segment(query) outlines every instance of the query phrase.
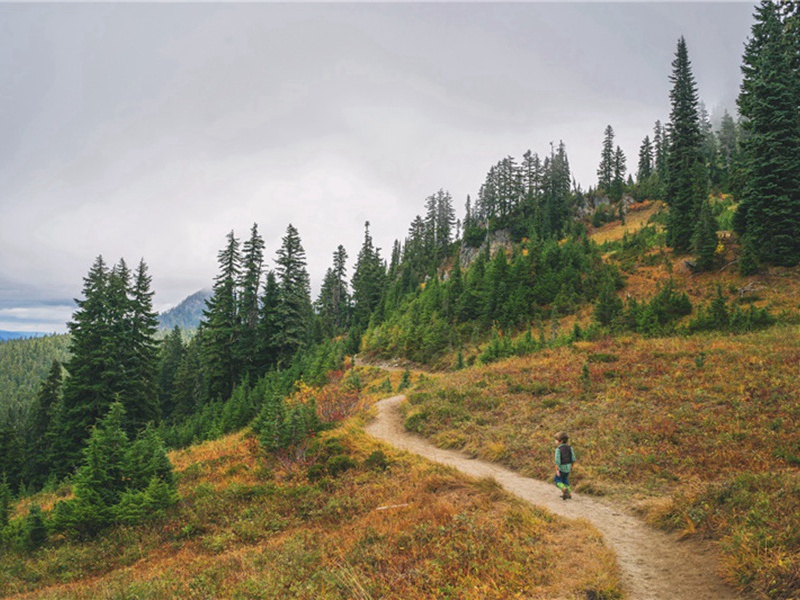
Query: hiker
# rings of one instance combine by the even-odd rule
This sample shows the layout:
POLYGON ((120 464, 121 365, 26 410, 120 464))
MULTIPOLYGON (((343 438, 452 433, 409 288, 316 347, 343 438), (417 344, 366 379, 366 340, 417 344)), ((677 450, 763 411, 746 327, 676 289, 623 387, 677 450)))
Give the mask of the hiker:
POLYGON ((575 454, 568 442, 569 438, 567 432, 561 431, 555 435, 555 440, 558 445, 555 451, 555 457, 556 473, 554 481, 556 485, 562 492, 562 499, 566 500, 571 498, 571 490, 569 482, 569 475, 572 465, 575 461, 575 454))

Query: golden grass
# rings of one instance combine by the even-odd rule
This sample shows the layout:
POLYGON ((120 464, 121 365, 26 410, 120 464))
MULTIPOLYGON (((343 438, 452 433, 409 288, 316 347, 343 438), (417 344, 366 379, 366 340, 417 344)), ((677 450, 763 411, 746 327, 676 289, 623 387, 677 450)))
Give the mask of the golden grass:
POLYGON ((61 542, 30 557, 7 555, 0 579, 1 594, 19 598, 365 598, 545 598, 620 597, 619 575, 614 558, 588 523, 570 523, 527 506, 502 491, 493 481, 470 481, 451 470, 390 449, 366 436, 355 418, 306 447, 305 452, 263 457, 249 436, 242 432, 170 454, 179 477, 180 503, 164 521, 137 528, 114 530, 98 541, 82 543, 61 542), (309 482, 307 468, 325 462, 324 448, 342 449, 357 465, 343 474, 309 482), (378 449, 386 454, 389 466, 385 471, 368 468, 364 460, 378 449))
POLYGON ((662 202, 658 201, 645 200, 645 201, 631 205, 628 212, 625 217, 625 223, 623 224, 619 221, 613 221, 598 228, 590 228, 590 235, 593 240, 599 244, 603 244, 605 242, 621 240, 625 234, 633 234, 646 225, 651 217, 664 207, 662 202))
MULTIPOLYGON (((756 566, 757 555, 742 556, 742 539, 764 535, 775 553, 788 552, 798 558, 795 537, 800 531, 800 514, 776 513, 768 498, 788 494, 787 490, 800 489, 800 432, 795 425, 800 418, 800 326, 789 325, 747 335, 706 335, 653 339, 632 335, 581 342, 432 379, 410 396, 409 412, 434 442, 506 464, 522 473, 544 479, 550 477, 553 433, 569 430, 579 458, 573 477, 576 490, 591 494, 611 494, 641 510, 650 522, 691 535, 699 532, 722 540, 729 578, 747 589, 761 593, 770 585, 777 589, 790 583, 768 584, 776 575, 767 562, 756 566), (589 384, 582 379, 584 364, 589 370, 589 384)), ((782 504, 800 509, 800 503, 791 500, 782 504)), ((792 563, 800 575, 799 558, 792 563)))

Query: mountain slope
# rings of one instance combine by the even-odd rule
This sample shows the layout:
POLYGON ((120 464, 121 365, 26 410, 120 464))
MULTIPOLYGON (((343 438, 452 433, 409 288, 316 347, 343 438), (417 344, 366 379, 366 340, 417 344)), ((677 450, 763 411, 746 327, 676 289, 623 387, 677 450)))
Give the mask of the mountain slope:
POLYGON ((159 315, 159 329, 168 331, 177 326, 181 329, 186 330, 193 330, 197 328, 202 319, 204 311, 206 307, 206 300, 210 298, 212 294, 211 289, 203 289, 193 294, 186 298, 176 306, 164 312, 159 315))

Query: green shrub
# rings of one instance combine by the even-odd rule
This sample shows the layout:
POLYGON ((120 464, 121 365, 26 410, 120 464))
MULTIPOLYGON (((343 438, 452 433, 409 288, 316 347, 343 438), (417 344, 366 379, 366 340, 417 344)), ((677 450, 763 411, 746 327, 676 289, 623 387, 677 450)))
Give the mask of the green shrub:
POLYGON ((355 462, 348 456, 343 454, 330 457, 326 463, 327 472, 333 477, 335 477, 348 470, 357 466, 355 462))
POLYGON ((365 460, 364 466, 369 469, 376 471, 383 471, 387 469, 389 465, 386 455, 380 450, 373 451, 365 460))

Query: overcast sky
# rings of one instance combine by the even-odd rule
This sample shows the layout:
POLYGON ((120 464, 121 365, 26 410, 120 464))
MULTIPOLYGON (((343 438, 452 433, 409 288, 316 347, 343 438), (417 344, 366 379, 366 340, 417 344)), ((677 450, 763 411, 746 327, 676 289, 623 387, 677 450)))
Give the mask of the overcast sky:
POLYGON ((467 194, 475 196, 489 168, 508 154, 519 159, 527 149, 546 156, 552 143, 564 140, 574 176, 584 188, 595 185, 604 129, 610 123, 634 173, 640 144, 657 119, 668 121, 671 64, 679 35, 685 35, 700 95, 710 111, 736 108, 742 50, 752 23, 753 3, 285 4, 0 4, 0 329, 64 332, 84 277, 98 254, 113 264, 123 257, 132 266, 144 257, 152 275, 156 310, 163 310, 211 283, 217 271, 216 256, 230 230, 245 239, 254 221, 265 239, 268 269, 290 222, 300 231, 315 293, 339 243, 347 249, 351 271, 368 219, 375 242, 386 258, 395 239, 403 239, 414 216, 423 212, 425 198, 442 187, 451 193, 460 218, 467 194))

